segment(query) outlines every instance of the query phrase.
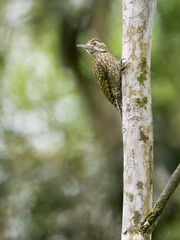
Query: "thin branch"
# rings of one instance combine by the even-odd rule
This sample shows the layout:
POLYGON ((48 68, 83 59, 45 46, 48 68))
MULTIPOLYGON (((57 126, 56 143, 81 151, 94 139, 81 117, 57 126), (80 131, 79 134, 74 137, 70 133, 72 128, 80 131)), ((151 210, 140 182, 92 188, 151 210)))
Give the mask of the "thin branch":
POLYGON ((153 208, 145 218, 141 224, 141 227, 137 230, 141 233, 152 233, 154 230, 162 214, 162 213, 171 197, 173 193, 177 187, 180 182, 180 163, 170 178, 166 186, 165 187, 156 203, 154 204, 153 208))

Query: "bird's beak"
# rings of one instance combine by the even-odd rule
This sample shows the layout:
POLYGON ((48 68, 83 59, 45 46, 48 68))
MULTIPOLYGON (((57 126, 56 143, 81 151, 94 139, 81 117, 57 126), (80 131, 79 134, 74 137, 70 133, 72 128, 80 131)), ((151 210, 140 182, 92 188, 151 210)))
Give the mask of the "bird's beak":
POLYGON ((78 44, 77 47, 86 48, 84 49, 89 49, 91 47, 86 44, 78 44))

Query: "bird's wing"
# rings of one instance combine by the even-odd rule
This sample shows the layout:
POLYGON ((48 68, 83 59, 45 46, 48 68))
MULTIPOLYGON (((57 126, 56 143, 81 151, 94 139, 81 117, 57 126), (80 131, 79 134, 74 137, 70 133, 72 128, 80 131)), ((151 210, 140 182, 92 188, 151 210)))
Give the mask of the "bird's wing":
POLYGON ((107 71, 103 65, 99 65, 101 66, 96 66, 95 74, 96 78, 99 83, 102 90, 108 100, 114 105, 115 103, 115 99, 113 94, 112 89, 110 78, 110 77, 107 71))

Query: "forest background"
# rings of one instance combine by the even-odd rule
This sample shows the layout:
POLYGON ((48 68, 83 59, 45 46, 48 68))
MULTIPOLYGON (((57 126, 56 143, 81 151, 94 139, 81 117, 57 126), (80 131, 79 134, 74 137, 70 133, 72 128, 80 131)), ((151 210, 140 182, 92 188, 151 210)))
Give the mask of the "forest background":
MULTIPOLYGON (((5 240, 102 240, 119 239, 121 230, 122 198, 122 172, 123 166, 121 120, 115 109, 105 98, 93 75, 91 64, 92 59, 86 52, 76 48, 76 43, 86 43, 90 38, 97 37, 103 39, 111 53, 121 60, 122 28, 122 12, 120 0, 85 0, 42 0, 1 0, 0 7, 0 147, 0 239, 5 240)), ((155 159, 154 174, 154 202, 180 161, 180 27, 180 1, 172 0, 159 0, 154 23, 152 47, 152 102, 154 126, 154 155, 155 159)), ((178 188, 169 203, 153 235, 153 240, 178 240, 180 235, 180 192, 178 188)))

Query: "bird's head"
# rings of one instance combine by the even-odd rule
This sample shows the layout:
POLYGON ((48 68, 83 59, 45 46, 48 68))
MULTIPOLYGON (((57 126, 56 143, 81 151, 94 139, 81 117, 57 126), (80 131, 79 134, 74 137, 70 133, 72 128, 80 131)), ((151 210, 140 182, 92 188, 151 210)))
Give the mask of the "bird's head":
POLYGON ((106 45, 102 42, 103 41, 97 38, 94 38, 90 40, 86 43, 88 44, 81 44, 76 46, 79 47, 85 48, 85 49, 88 53, 93 55, 95 53, 99 53, 106 52, 108 51, 106 45))

